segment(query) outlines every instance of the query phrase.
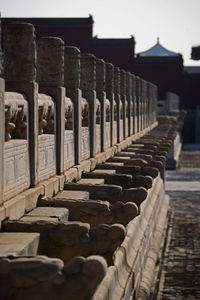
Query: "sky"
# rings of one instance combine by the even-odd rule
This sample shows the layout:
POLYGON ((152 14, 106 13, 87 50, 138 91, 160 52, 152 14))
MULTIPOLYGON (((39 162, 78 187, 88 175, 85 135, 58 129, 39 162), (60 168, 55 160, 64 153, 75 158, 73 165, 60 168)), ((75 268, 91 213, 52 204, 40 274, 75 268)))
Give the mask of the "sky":
POLYGON ((144 51, 152 47, 156 43, 158 36, 160 39, 160 43, 169 50, 183 54, 184 65, 189 66, 200 66, 200 61, 195 61, 191 60, 191 47, 200 45, 200 0, 33 0, 0 0, 0 9, 2 17, 88 17, 90 13, 94 18, 93 36, 97 35, 100 38, 128 38, 132 35, 135 37, 136 43, 135 53, 144 51))

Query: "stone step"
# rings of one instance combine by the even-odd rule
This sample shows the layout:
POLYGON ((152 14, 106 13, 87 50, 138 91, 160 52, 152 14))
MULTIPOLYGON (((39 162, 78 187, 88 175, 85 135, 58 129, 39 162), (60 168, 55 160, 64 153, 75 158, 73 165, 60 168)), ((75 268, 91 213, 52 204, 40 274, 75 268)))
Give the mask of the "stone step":
POLYGON ((109 184, 118 185, 124 188, 131 188, 133 183, 133 179, 131 175, 123 174, 116 174, 115 172, 117 171, 113 170, 99 170, 101 171, 97 170, 94 172, 83 173, 83 177, 89 179, 91 178, 100 179, 100 178, 105 180, 105 184, 109 184), (110 171, 114 171, 114 173, 111 173, 110 171))
POLYGON ((38 205, 41 206, 62 207, 66 207, 70 210, 69 217, 69 221, 79 221, 89 223, 90 227, 94 227, 100 224, 111 224, 118 223, 124 225, 126 225, 133 219, 138 215, 138 209, 135 203, 124 203, 120 201, 113 204, 113 205, 106 201, 98 200, 72 199, 58 198, 60 199, 50 198, 45 199, 43 198, 38 201, 38 205))
POLYGON ((4 257, 9 255, 22 256, 29 256, 36 255, 38 250, 39 241, 40 235, 39 233, 34 233, 14 232, 1 232, 0 235, 0 257, 4 257))
POLYGON ((84 183, 82 184, 71 182, 67 182, 69 183, 65 183, 64 188, 66 190, 84 190, 89 192, 90 194, 90 199, 97 200, 102 200, 110 202, 112 204, 116 203, 117 201, 121 201, 125 203, 128 202, 134 202, 139 207, 142 202, 146 199, 147 195, 147 190, 143 187, 124 189, 120 186, 119 185, 103 184, 92 184, 88 183, 88 184, 84 183))
POLYGON ((81 184, 86 184, 99 185, 104 184, 105 179, 104 181, 104 179, 92 178, 83 178, 79 180, 78 183, 81 184))
POLYGON ((116 172, 116 170, 112 169, 102 170, 104 169, 97 169, 91 172, 93 174, 99 173, 97 174, 101 173, 105 174, 103 173, 110 174, 115 174, 116 172))
POLYGON ((30 212, 24 217, 22 219, 24 218, 31 221, 32 218, 34 218, 38 220, 45 220, 45 218, 47 218, 46 220, 61 221, 68 221, 69 214, 69 210, 65 208, 61 207, 37 207, 37 208, 30 212), (27 219, 28 218, 30 219, 27 219))
POLYGON ((81 191, 67 190, 65 190, 61 192, 55 196, 54 195, 54 199, 62 199, 62 198, 66 199, 70 199, 74 200, 78 199, 85 200, 89 200, 89 192, 82 190, 84 191, 79 190, 81 191))

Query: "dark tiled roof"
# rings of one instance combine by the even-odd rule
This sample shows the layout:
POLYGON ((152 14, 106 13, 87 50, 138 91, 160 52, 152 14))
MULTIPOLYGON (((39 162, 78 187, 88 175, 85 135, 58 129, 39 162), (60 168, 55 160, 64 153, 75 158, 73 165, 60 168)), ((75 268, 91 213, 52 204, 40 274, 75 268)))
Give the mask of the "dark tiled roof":
POLYGON ((23 18, 2 18, 2 24, 3 26, 11 22, 27 22, 32 24, 35 26, 46 26, 50 27, 50 26, 54 27, 59 26, 71 26, 75 27, 82 26, 91 26, 93 23, 94 22, 92 16, 87 17, 89 18, 31 18, 27 17, 23 18))
POLYGON ((130 37, 132 38, 102 38, 94 37, 93 40, 93 46, 96 48, 134 48, 135 44, 135 40, 133 36, 130 37))

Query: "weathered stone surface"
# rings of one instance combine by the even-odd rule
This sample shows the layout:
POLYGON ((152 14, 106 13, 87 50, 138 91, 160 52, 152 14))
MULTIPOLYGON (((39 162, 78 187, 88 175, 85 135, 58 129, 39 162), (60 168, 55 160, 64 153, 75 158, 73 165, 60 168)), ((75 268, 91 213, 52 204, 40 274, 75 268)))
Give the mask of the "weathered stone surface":
POLYGON ((104 277, 107 271, 107 265, 105 260, 99 256, 95 255, 87 258, 81 257, 75 257, 64 266, 62 261, 58 259, 48 258, 44 256, 28 257, 11 257, 0 259, 0 274, 1 296, 3 300, 5 300, 11 297, 15 300, 19 299, 37 299, 41 300, 45 298, 52 300, 54 299, 63 300, 78 300, 91 299, 94 292, 101 281, 104 277))
POLYGON ((94 55, 90 54, 81 54, 81 81, 80 85, 81 89, 87 91, 91 90, 95 90, 96 86, 96 59, 94 55))
POLYGON ((89 174, 103 174, 101 173, 106 174, 115 174, 116 172, 116 170, 109 169, 107 170, 97 169, 93 171, 89 174))
POLYGON ((143 167, 147 166, 147 161, 146 161, 142 159, 135 159, 123 158, 123 156, 121 157, 113 157, 108 160, 110 162, 122 162, 126 165, 134 165, 138 166, 143 167))
POLYGON ((42 86, 63 86, 64 84, 64 71, 63 73, 64 67, 64 43, 61 38, 53 37, 41 37, 38 43, 38 49, 37 53, 38 53, 37 67, 38 75, 37 73, 38 81, 42 86))
POLYGON ((27 222, 43 221, 55 222, 59 222, 60 221, 59 218, 53 217, 48 217, 42 216, 38 217, 34 216, 28 216, 26 215, 20 219, 20 221, 27 222))
MULTIPOLYGON (((42 199, 39 201, 39 205, 44 206, 62 207, 66 207, 70 210, 69 219, 71 221, 78 221, 85 222, 89 223, 92 227, 96 226, 100 224, 110 224, 119 223, 125 225, 134 218, 138 215, 138 208, 136 204, 131 202, 125 203, 118 201, 112 205, 106 201, 97 200, 65 199, 64 197, 58 199, 52 198, 42 199)), ((20 219, 24 221, 24 218, 20 219)))
MULTIPOLYGON (((114 174, 110 174, 108 171, 108 175, 106 172, 106 169, 104 173, 100 172, 99 174, 98 172, 94 173, 95 172, 89 173, 85 173, 84 172, 83 177, 90 178, 100 178, 104 179, 105 184, 110 184, 119 185, 123 187, 124 188, 131 188, 132 186, 132 176, 130 175, 114 174)), ((107 170, 109 171, 111 170, 107 170)))
POLYGON ((21 233, 15 232, 16 233, 8 232, 1 232, 0 235, 0 257, 2 257, 13 254, 16 255, 20 256, 25 255, 36 255, 38 250, 39 240, 39 233, 27 233, 19 232, 21 233))
POLYGON ((99 199, 107 201, 111 203, 112 204, 118 201, 127 202, 133 202, 137 204, 138 207, 146 198, 148 193, 146 189, 143 187, 134 188, 126 189, 122 189, 122 187, 115 185, 106 185, 108 184, 100 185, 84 184, 72 183, 68 183, 66 184, 65 185, 65 189, 84 190, 89 192, 90 194, 90 198, 93 199, 99 200, 99 199))
POLYGON ((106 225, 101 225, 90 229, 90 225, 86 223, 76 222, 71 222, 61 223, 40 221, 36 222, 7 221, 4 228, 6 231, 21 232, 40 232, 40 241, 39 248, 40 254, 48 255, 50 257, 56 257, 62 259, 65 263, 75 256, 81 255, 86 256, 96 254, 103 255, 109 265, 113 263, 113 253, 123 240, 125 236, 126 231, 122 224, 106 225))
POLYGON ((35 39, 35 30, 32 24, 24 23, 9 23, 4 33, 4 76, 6 80, 13 81, 34 81, 36 77, 36 62, 35 39))
POLYGON ((65 87, 68 89, 78 89, 80 85, 80 51, 78 48, 70 46, 65 46, 64 49, 64 75, 65 87))
POLYGON ((153 182, 153 181, 152 177, 149 176, 137 175, 133 177, 133 187, 143 187, 147 189, 147 190, 151 188, 152 188, 153 182))
POLYGON ((81 184, 86 184, 99 185, 104 184, 104 179, 92 178, 83 178, 79 180, 78 183, 81 184))
POLYGON ((6 215, 7 218, 8 216, 10 220, 17 219, 24 215, 25 211, 25 196, 21 195, 15 197, 10 200, 6 201, 4 204, 6 215))
POLYGON ((89 192, 85 191, 76 191, 70 190, 66 190, 61 192, 55 196, 54 195, 54 199, 71 199, 76 200, 80 199, 85 200, 89 200, 89 192))
POLYGON ((59 208, 51 207, 37 207, 26 215, 26 216, 31 217, 51 217, 59 220, 60 221, 68 221, 69 213, 69 212, 66 208, 58 207, 59 208))

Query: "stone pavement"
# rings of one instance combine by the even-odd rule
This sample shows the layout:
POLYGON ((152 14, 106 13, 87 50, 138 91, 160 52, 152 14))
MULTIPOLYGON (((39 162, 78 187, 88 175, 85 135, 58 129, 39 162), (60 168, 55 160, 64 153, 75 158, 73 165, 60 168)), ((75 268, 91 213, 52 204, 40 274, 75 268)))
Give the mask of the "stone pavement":
POLYGON ((200 299, 200 164, 200 152, 189 152, 184 151, 181 156, 181 169, 177 171, 170 171, 166 172, 166 192, 171 196, 171 212, 166 243, 166 247, 161 262, 159 277, 157 281, 157 287, 158 291, 154 292, 152 299, 155 300, 196 300, 200 299))

